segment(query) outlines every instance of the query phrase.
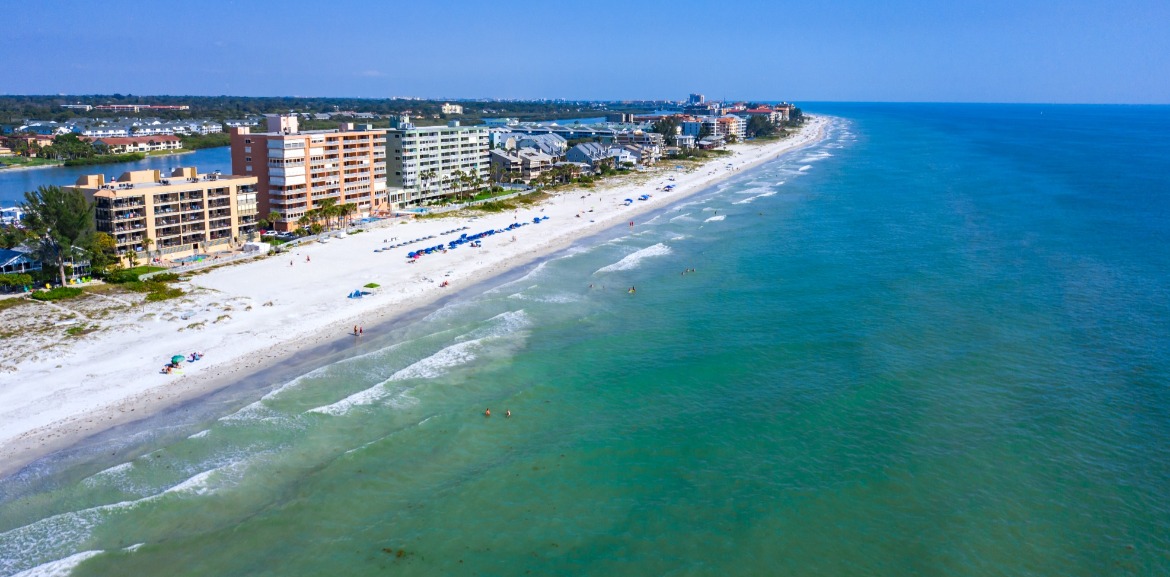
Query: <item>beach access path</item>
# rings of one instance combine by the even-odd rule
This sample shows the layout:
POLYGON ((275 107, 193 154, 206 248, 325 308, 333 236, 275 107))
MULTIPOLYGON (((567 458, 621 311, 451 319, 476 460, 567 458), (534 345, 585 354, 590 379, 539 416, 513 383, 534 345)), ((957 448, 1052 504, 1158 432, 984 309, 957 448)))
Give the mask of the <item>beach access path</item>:
POLYGON ((207 394, 314 347, 341 339, 352 339, 352 326, 371 327, 429 304, 445 296, 568 247, 573 241, 634 221, 643 214, 673 203, 732 175, 820 140, 828 119, 811 116, 798 133, 777 142, 728 146, 734 154, 717 157, 688 171, 678 170, 667 159, 641 183, 621 182, 562 192, 532 207, 474 217, 460 216, 404 221, 382 221, 381 226, 331 241, 299 246, 287 253, 197 274, 184 284, 189 294, 178 302, 156 303, 172 309, 164 315, 161 308, 125 311, 118 330, 98 331, 45 355, 32 355, 8 372, 0 373, 0 477, 11 475, 33 460, 74 445, 89 436, 207 394), (440 234, 466 225, 469 234, 531 221, 538 216, 548 220, 482 239, 482 249, 465 245, 444 254, 427 255, 410 264, 406 252, 455 240, 460 233, 440 234), (160 374, 160 368, 174 355, 202 352, 199 362, 183 364, 183 374, 160 374), (372 282, 380 286, 363 298, 348 299, 346 295, 372 282), (374 249, 433 235, 434 239, 383 252, 374 249), (648 201, 622 202, 644 194, 652 195, 648 201))

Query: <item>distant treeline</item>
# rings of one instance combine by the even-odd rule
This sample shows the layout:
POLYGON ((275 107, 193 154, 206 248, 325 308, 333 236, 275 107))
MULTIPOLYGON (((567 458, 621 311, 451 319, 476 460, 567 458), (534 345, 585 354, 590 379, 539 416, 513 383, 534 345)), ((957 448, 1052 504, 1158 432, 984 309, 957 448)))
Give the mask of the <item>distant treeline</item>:
POLYGON ((145 153, 135 152, 136 153, 116 154, 110 154, 64 160, 63 166, 80 166, 115 163, 128 162, 143 160, 145 157, 145 153))
POLYGON ((454 101, 399 99, 321 98, 208 96, 141 96, 115 94, 111 95, 52 95, 0 96, 0 124, 13 124, 28 119, 63 121, 73 117, 112 118, 128 116, 155 117, 171 120, 209 118, 220 121, 264 114, 295 112, 319 113, 351 110, 380 114, 394 114, 409 111, 416 117, 469 120, 487 117, 515 117, 523 119, 545 119, 600 116, 608 112, 649 112, 665 103, 654 101, 627 101, 600 103, 585 101, 454 101), (133 105, 188 105, 191 109, 182 111, 162 110, 144 110, 138 113, 66 109, 60 105, 78 103, 92 105, 110 104, 133 105), (440 108, 444 102, 454 102, 464 107, 464 115, 443 115, 440 108))
POLYGON ((184 149, 195 150, 206 148, 222 147, 230 145, 230 134, 226 132, 203 135, 178 135, 182 142, 184 149))

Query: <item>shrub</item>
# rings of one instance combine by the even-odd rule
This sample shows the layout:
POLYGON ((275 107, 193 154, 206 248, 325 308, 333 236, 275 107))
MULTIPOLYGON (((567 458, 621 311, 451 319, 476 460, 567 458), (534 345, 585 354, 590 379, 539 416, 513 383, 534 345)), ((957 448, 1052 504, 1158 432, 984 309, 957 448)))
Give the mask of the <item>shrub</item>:
POLYGON ((105 278, 106 282, 116 284, 135 282, 139 280, 139 276, 147 273, 166 270, 162 267, 144 266, 140 266, 127 269, 111 271, 105 278))
POLYGON ((74 287, 57 287, 47 291, 34 292, 30 297, 40 301, 53 301, 74 298, 81 295, 83 293, 82 289, 74 287))
POLYGON ((147 295, 145 300, 151 302, 155 302, 173 299, 181 296, 185 293, 180 289, 176 287, 170 287, 166 285, 160 284, 158 288, 150 291, 147 295))
POLYGON ((14 274, 0 274, 0 288, 19 287, 27 286, 33 284, 33 280, 32 275, 16 273, 14 274))

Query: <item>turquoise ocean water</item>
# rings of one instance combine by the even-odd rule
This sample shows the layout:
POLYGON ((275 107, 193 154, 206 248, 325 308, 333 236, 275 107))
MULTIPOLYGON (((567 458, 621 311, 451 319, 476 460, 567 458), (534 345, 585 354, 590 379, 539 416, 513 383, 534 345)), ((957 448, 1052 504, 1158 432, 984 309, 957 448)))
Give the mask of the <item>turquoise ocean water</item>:
POLYGON ((137 426, 123 427, 0 482, 0 575, 73 566, 73 575, 864 575, 1047 576, 1162 575, 1170 573, 1170 201, 1170 107, 822 104, 804 109, 835 118, 824 142, 737 177, 628 227, 582 242, 562 254, 368 333, 361 345, 336 345, 137 426))

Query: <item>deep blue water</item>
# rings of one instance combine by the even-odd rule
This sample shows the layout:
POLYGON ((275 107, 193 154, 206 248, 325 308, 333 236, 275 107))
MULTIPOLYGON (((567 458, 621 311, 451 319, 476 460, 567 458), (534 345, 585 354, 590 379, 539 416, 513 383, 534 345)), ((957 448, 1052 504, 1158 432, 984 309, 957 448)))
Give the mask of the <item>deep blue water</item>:
POLYGON ((836 104, 812 103, 802 108, 836 118, 824 142, 742 175, 628 227, 586 240, 540 265, 379 331, 356 350, 321 357, 267 376, 259 393, 245 388, 131 435, 115 457, 100 449, 44 462, 0 484, 0 576, 89 551, 73 574, 199 575, 446 574, 1037 576, 1163 575, 1170 573, 1170 247, 1170 107, 836 104))
POLYGON ((0 170, 0 207, 18 206, 24 199, 24 193, 43 185, 74 185, 78 177, 91 174, 102 174, 115 178, 127 171, 153 169, 168 174, 172 168, 194 166, 202 173, 208 173, 219 170, 226 174, 231 172, 230 147, 220 147, 198 150, 184 154, 156 157, 150 157, 134 162, 74 167, 49 167, 19 170, 6 169, 0 170))

